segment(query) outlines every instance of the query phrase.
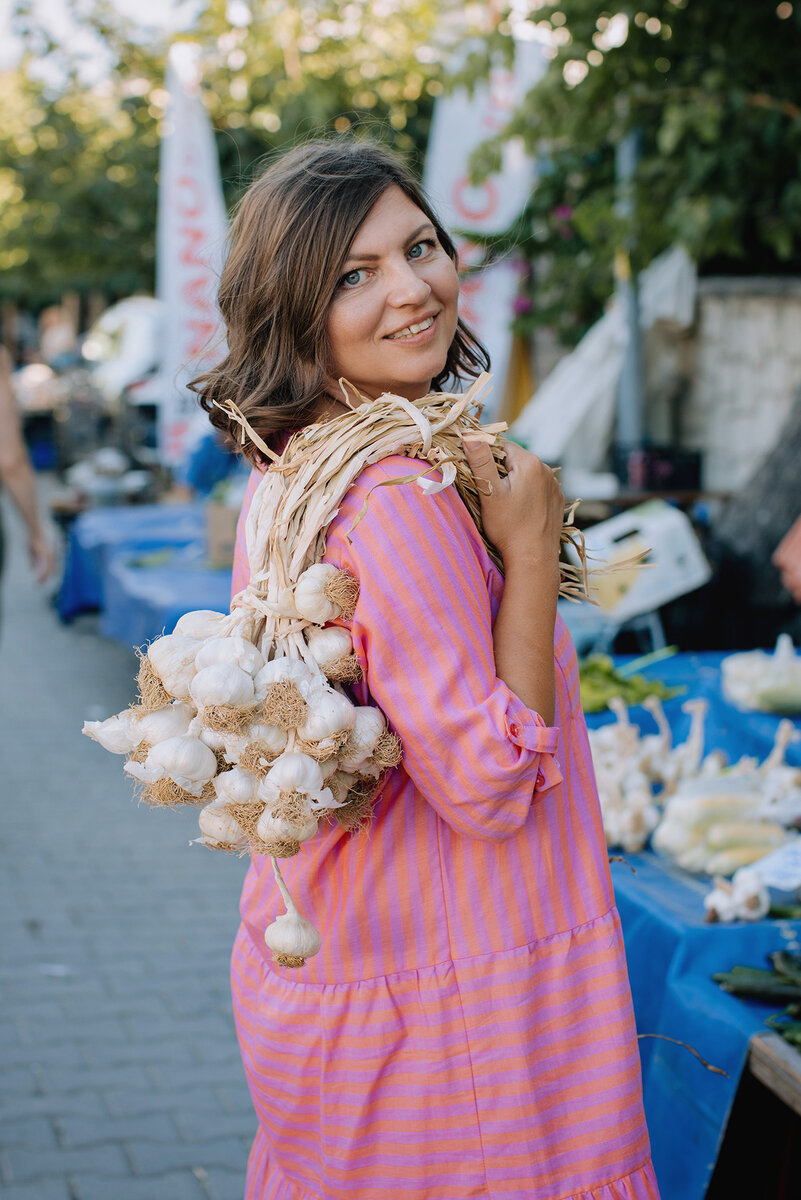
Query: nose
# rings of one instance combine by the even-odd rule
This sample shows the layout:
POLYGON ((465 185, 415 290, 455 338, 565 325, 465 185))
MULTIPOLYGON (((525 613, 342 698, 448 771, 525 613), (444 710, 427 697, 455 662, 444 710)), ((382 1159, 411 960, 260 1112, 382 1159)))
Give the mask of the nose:
POLYGON ((392 264, 387 295, 388 302, 395 307, 414 306, 418 307, 426 301, 431 294, 431 287, 417 272, 414 267, 404 256, 401 260, 392 264))

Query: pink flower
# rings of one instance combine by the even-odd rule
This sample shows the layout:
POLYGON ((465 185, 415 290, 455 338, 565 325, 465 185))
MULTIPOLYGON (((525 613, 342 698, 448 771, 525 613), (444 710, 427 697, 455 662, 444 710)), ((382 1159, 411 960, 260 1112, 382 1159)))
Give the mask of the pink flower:
POLYGON ((521 295, 516 297, 513 302, 513 311, 516 316, 522 315, 531 311, 533 307, 532 301, 529 297, 521 295))
POLYGON ((568 205, 557 205, 551 212, 551 216, 560 221, 568 221, 572 220, 573 212, 573 208, 568 205))

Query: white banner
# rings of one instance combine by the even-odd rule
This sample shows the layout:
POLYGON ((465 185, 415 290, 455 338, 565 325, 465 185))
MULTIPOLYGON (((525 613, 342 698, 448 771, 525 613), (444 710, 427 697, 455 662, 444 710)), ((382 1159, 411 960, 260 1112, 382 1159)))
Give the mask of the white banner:
MULTIPOLYGON (((471 96, 462 88, 436 101, 426 159, 423 185, 446 229, 459 231, 461 235, 454 238, 463 270, 481 259, 483 250, 469 239, 469 232, 497 233, 509 228, 524 206, 535 178, 534 164, 527 156, 517 138, 505 144, 501 171, 478 185, 470 185, 467 170, 470 155, 477 146, 503 129, 527 92, 543 75, 548 64, 537 42, 517 42, 514 69, 495 68, 486 83, 479 84, 471 96)), ((493 389, 484 414, 488 419, 499 408, 504 394, 512 340, 510 325, 519 282, 518 262, 506 259, 463 281, 459 313, 485 345, 492 359, 493 389)))
POLYGON ((165 305, 161 380, 164 395, 159 410, 159 448, 162 461, 170 467, 180 463, 199 426, 208 422, 194 393, 187 389, 188 381, 223 357, 225 348, 215 299, 227 225, 215 140, 199 87, 198 47, 180 42, 169 50, 165 83, 169 97, 161 142, 157 237, 157 296, 165 305))

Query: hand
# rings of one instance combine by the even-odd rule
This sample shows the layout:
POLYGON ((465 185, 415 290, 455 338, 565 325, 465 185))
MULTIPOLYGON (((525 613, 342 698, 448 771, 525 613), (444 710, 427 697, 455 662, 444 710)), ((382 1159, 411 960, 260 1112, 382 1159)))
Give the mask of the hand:
POLYGON ((52 574, 55 568, 55 555, 52 546, 43 533, 39 531, 29 537, 28 544, 29 561, 34 572, 36 582, 41 584, 52 574))
POLYGON ((483 441, 464 435, 463 446, 479 492, 484 532, 500 553, 507 568, 511 561, 526 561, 540 565, 556 567, 560 548, 560 532, 563 524, 565 500, 554 472, 537 457, 514 443, 504 443, 508 475, 501 479, 490 447, 483 441))

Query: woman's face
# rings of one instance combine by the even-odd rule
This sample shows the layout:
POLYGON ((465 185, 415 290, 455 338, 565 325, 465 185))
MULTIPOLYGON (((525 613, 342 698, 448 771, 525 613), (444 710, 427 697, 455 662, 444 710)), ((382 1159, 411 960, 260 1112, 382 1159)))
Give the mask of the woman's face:
POLYGON ((334 362, 332 385, 343 376, 368 396, 376 397, 386 390, 414 400, 426 394, 433 378, 442 370, 457 326, 458 279, 454 265, 439 243, 434 226, 398 186, 392 185, 381 194, 356 234, 328 314, 327 331, 334 362))

